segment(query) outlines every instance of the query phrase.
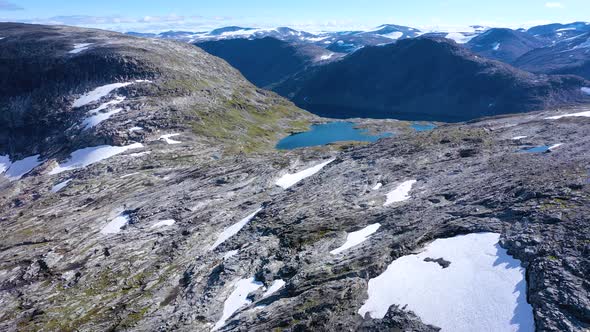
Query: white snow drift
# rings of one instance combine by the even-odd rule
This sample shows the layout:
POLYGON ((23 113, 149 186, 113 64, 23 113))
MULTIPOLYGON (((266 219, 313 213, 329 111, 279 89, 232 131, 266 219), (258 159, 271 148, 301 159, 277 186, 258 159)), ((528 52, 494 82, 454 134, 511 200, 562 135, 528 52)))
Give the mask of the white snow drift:
POLYGON ((11 181, 14 181, 19 179, 26 174, 39 165, 43 162, 39 157, 41 155, 36 155, 32 156, 13 162, 10 161, 10 157, 7 155, 0 155, 0 174, 2 174, 11 181))
POLYGON ((157 228, 168 226, 170 226, 174 225, 176 221, 172 219, 167 219, 169 220, 164 220, 160 221, 155 224, 151 226, 152 229, 157 228))
POLYGON ((526 302, 526 290, 525 271, 520 265, 520 261, 509 256, 506 250, 498 246, 499 234, 491 233, 478 233, 437 240, 428 245, 421 253, 402 257, 392 262, 384 273, 368 282, 368 299, 358 312, 363 316, 368 313, 372 318, 383 318, 391 305, 395 304, 417 314, 424 323, 440 327, 444 331, 470 332, 475 331, 516 331, 525 332, 534 331, 532 307, 526 302), (441 258, 451 263, 446 269, 435 262, 425 262, 426 258, 436 259, 441 258))
POLYGON ((247 279, 242 279, 238 281, 235 285, 235 289, 226 300, 224 303, 224 307, 222 317, 216 323, 212 331, 217 330, 225 325, 227 319, 228 319, 237 311, 241 308, 251 303, 251 302, 247 297, 249 294, 257 290, 264 285, 260 282, 255 280, 255 278, 251 278, 247 279))
POLYGON ((282 288, 286 283, 284 280, 280 279, 276 280, 275 280, 271 286, 266 290, 262 297, 265 298, 272 295, 282 288))
POLYGON ((228 239, 235 235, 263 209, 261 207, 254 212, 238 222, 227 228, 219 235, 217 240, 209 250, 213 250, 216 248, 228 239))
POLYGON ((73 54, 77 54, 89 49, 89 47, 93 45, 93 43, 77 43, 79 44, 74 44, 74 49, 73 49, 67 53, 73 54))
POLYGON ((349 233, 346 241, 343 245, 329 252, 334 255, 335 255, 364 242, 365 241, 380 228, 381 224, 377 223, 376 224, 372 224, 358 231, 349 233))
POLYGON ((102 227, 104 228, 99 232, 106 235, 107 234, 115 234, 120 232, 122 227, 123 227, 129 223, 129 216, 125 214, 120 214, 106 225, 107 226, 102 227))
POLYGON ((457 43, 460 44, 464 44, 468 42, 476 36, 475 34, 473 35, 467 36, 459 32, 451 32, 446 35, 445 38, 453 40, 457 43))
POLYGON ((132 82, 119 83, 115 83, 102 86, 98 87, 75 100, 72 106, 74 108, 78 108, 89 104, 95 102, 108 95, 112 92, 120 88, 128 86, 135 83, 150 83, 150 81, 144 80, 137 80, 132 82))
POLYGON ((52 187, 51 192, 56 193, 60 191, 68 185, 72 180, 73 179, 68 179, 64 181, 57 184, 52 187))
POLYGON ((175 134, 168 134, 160 136, 159 140, 163 140, 164 141, 168 144, 178 144, 182 143, 182 142, 171 139, 172 137, 176 137, 181 135, 177 133, 173 133, 175 134))
POLYGON ((402 183, 395 189, 387 194, 387 199, 383 206, 388 206, 395 203, 404 201, 410 198, 409 194, 414 184, 418 181, 414 180, 409 180, 402 183))
POLYGON ((519 140, 529 137, 527 136, 516 136, 512 138, 510 139, 512 140, 519 140))
POLYGON ((82 126, 83 124, 84 129, 89 129, 96 126, 102 122, 110 118, 111 116, 116 114, 122 111, 124 109, 118 108, 107 112, 101 112, 89 117, 84 120, 82 126))
POLYGON ((334 161, 336 159, 330 159, 330 160, 315 166, 293 174, 288 173, 284 175, 276 181, 276 185, 282 187, 283 189, 287 189, 304 179, 314 175, 327 165, 334 161))
POLYGON ((238 254, 239 252, 239 250, 233 250, 226 252, 223 257, 224 260, 226 260, 238 254))
POLYGON ((590 111, 584 111, 586 112, 582 112, 567 114, 563 115, 553 116, 545 118, 547 120, 555 120, 563 118, 572 117, 590 117, 590 111))
POLYGON ((384 185, 380 182, 378 183, 373 187, 372 188, 373 192, 374 191, 378 190, 384 185))
POLYGON ((111 146, 105 145, 80 149, 73 152, 68 160, 49 172, 50 175, 62 173, 62 172, 85 167, 129 150, 141 148, 144 146, 140 143, 135 143, 125 146, 111 146))

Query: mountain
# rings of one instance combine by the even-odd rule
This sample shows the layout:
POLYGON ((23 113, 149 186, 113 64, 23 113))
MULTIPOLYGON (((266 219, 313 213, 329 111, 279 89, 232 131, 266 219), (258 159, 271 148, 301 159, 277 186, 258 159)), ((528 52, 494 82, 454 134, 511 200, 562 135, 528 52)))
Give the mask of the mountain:
POLYGON ((308 69, 276 87, 275 92, 288 97, 301 107, 321 116, 332 117, 361 117, 433 120, 438 121, 462 121, 490 115, 525 112, 554 105, 579 101, 585 99, 579 88, 588 83, 576 77, 550 77, 533 75, 504 64, 479 57, 454 43, 444 39, 416 38, 399 41, 395 44, 379 47, 367 47, 337 62, 308 69))
POLYGON ((421 32, 417 29, 403 26, 388 24, 380 26, 373 30, 367 31, 344 31, 311 33, 294 29, 287 27, 281 27, 270 29, 264 29, 232 26, 217 29, 207 32, 170 31, 158 34, 146 34, 134 32, 128 32, 127 34, 136 36, 177 40, 192 43, 199 43, 209 41, 213 41, 239 39, 252 39, 273 38, 292 43, 305 44, 320 46, 336 53, 348 53, 353 52, 365 46, 378 45, 392 43, 399 39, 412 38, 418 36, 421 32))
POLYGON ((439 331, 585 331, 589 326, 587 287, 590 190, 588 179, 590 127, 588 104, 437 126, 431 131, 416 132, 408 122, 390 120, 347 120, 368 131, 385 129, 395 135, 370 144, 346 143, 283 151, 272 148, 278 139, 328 119, 314 117, 273 93, 255 87, 227 63, 191 45, 167 40, 142 39, 104 31, 78 28, 0 23, 0 136, 0 331, 439 331))
POLYGON ((286 132, 290 131, 288 123, 308 117, 294 106, 271 93, 259 90, 244 79, 240 73, 225 62, 191 45, 164 40, 143 39, 97 30, 2 23, 1 28, 3 37, 0 41, 0 155, 8 154, 13 157, 41 154, 44 159, 90 145, 123 143, 145 138, 146 133, 162 130, 187 130, 204 139, 224 140, 234 148, 252 150, 272 141, 273 133, 285 126, 286 132), (76 105, 75 100, 86 93, 97 95, 112 88, 119 91, 117 97, 108 103, 94 106, 76 105), (89 129, 86 121, 106 120, 89 129), (128 131, 135 124, 144 129, 139 133, 128 131), (267 137, 250 137, 247 132, 259 132, 267 137), (260 122, 257 117, 266 117, 269 122, 260 122), (107 121, 110 116, 118 121, 107 121), (218 118, 225 118, 222 124, 218 118))
POLYGON ((294 44, 269 37, 258 39, 234 39, 202 42, 194 44, 207 52, 223 59, 243 74, 246 78, 259 87, 264 87, 277 83, 309 66, 322 62, 331 61, 343 56, 317 46, 306 44, 294 44))
POLYGON ((533 36, 527 33, 508 29, 493 28, 471 39, 466 45, 471 51, 491 59, 502 61, 507 63, 511 63, 524 54, 532 50, 545 46, 545 43, 533 36))
POLYGON ((561 41, 551 46, 532 50, 519 58, 514 63, 514 65, 524 70, 537 73, 556 74, 569 74, 578 75, 590 80, 590 32, 584 34, 561 41))
POLYGON ((556 23, 550 24, 537 26, 529 28, 526 32, 530 34, 539 39, 544 40, 549 43, 554 43, 578 36, 582 34, 590 31, 590 22, 573 22, 575 23, 563 24, 556 23))

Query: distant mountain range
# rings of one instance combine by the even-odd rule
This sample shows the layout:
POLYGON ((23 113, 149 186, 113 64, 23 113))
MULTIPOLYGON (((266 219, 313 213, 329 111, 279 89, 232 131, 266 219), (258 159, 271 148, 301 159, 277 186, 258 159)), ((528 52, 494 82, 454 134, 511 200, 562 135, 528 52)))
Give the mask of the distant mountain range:
POLYGON ((194 32, 188 31, 170 31, 159 33, 148 33, 128 32, 128 34, 141 37, 171 39, 192 43, 233 39, 259 39, 269 37, 289 42, 312 44, 326 48, 334 52, 347 53, 355 51, 365 46, 370 46, 393 43, 397 40, 422 36, 449 38, 462 45, 490 30, 495 32, 485 38, 490 39, 497 35, 501 39, 506 38, 499 33, 508 34, 510 31, 521 40, 530 40, 524 44, 539 43, 543 45, 548 45, 577 36, 586 32, 590 32, 590 23, 584 22, 575 22, 568 24, 552 24, 537 26, 527 29, 520 29, 516 30, 497 28, 492 28, 479 25, 468 26, 463 28, 453 28, 453 32, 442 29, 423 30, 416 28, 392 24, 385 24, 370 30, 349 30, 313 33, 294 29, 287 27, 281 27, 270 29, 264 29, 249 27, 230 26, 207 31, 194 32))
POLYGON ((411 27, 388 24, 366 31, 345 31, 310 33, 289 28, 261 29, 232 26, 205 32, 170 31, 146 37, 169 39, 193 43, 209 53, 224 59, 257 86, 273 90, 290 99, 299 106, 321 116, 342 118, 361 117, 462 121, 484 116, 523 112, 555 105, 574 103, 584 99, 579 87, 590 85, 585 79, 590 79, 590 23, 576 22, 569 24, 552 24, 517 30, 479 26, 470 26, 455 32, 439 31, 423 31, 411 27), (568 74, 580 76, 564 76, 548 77, 540 74, 568 74))
POLYGON ((323 117, 348 118, 361 117, 443 121, 448 122, 463 121, 484 116, 525 112, 546 107, 577 102, 586 99, 580 88, 589 83, 576 76, 552 76, 531 74, 500 62, 486 59, 477 55, 447 39, 421 37, 403 40, 391 45, 364 48, 340 60, 321 66, 311 67, 278 85, 274 90, 294 101, 299 106, 323 117))

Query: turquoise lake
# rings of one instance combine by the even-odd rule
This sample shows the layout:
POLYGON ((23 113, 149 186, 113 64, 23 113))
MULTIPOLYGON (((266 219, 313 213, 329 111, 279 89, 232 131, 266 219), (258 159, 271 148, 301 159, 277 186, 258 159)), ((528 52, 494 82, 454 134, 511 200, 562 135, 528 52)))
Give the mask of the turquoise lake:
POLYGON ((411 129, 412 128, 418 132, 427 131, 429 131, 435 129, 437 126, 435 124, 429 123, 414 123, 411 125, 411 129))
POLYGON ((278 142, 275 148, 282 150, 288 150, 305 147, 319 146, 337 142, 349 141, 374 142, 381 138, 390 137, 392 133, 387 133, 375 136, 369 135, 367 130, 355 128, 355 124, 350 122, 332 122, 324 124, 313 125, 309 131, 291 135, 278 142))

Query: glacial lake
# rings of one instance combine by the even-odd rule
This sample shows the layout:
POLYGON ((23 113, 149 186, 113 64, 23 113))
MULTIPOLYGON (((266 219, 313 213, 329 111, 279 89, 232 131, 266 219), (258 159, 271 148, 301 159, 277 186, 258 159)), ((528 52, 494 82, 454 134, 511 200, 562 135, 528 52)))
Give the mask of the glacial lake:
POLYGON ((278 142, 275 148, 282 150, 290 150, 305 147, 319 146, 337 142, 350 141, 373 142, 377 141, 378 139, 392 136, 391 132, 375 136, 369 135, 368 130, 355 128, 355 124, 350 122, 331 122, 325 124, 313 125, 309 131, 291 135, 278 142))
POLYGON ((433 130, 438 127, 435 124, 431 123, 416 123, 416 122, 411 125, 411 128, 418 132, 429 131, 433 130))
POLYGON ((550 147, 548 146, 538 146, 536 147, 528 148, 521 151, 521 152, 530 153, 544 153, 548 151, 550 147))

